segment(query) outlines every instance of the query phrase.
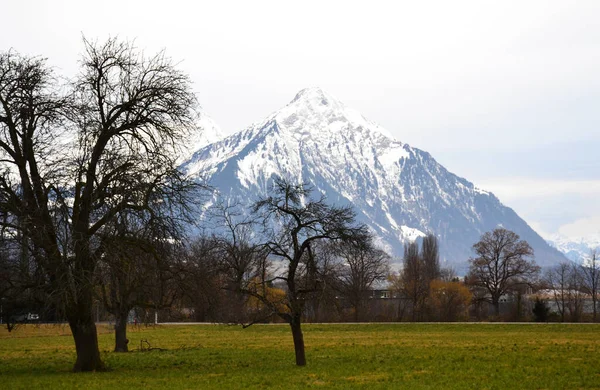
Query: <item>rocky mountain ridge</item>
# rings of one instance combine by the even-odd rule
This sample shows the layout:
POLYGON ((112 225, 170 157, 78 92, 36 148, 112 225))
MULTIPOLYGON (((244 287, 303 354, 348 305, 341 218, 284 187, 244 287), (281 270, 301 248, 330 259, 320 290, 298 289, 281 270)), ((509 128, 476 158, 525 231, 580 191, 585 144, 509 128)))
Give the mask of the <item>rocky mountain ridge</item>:
POLYGON ((511 209, 505 206, 492 194, 475 186, 471 182, 448 171, 428 153, 396 140, 383 128, 342 103, 319 88, 301 90, 289 104, 248 128, 200 148, 182 166, 188 174, 207 179, 225 199, 246 204, 268 193, 273 177, 278 176, 297 182, 309 183, 332 203, 353 206, 360 221, 366 223, 379 238, 381 245, 394 255, 400 257, 406 241, 415 239, 432 232, 439 238, 443 262, 463 271, 472 252, 471 245, 477 241, 482 233, 500 225, 515 231, 533 246, 538 264, 549 265, 564 260, 562 254, 552 248, 511 209))

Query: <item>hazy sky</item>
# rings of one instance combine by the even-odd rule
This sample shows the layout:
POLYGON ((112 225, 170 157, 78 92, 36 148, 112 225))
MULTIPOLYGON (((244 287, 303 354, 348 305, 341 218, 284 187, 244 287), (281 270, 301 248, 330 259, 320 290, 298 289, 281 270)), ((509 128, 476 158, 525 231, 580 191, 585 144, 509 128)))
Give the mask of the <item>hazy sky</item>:
POLYGON ((202 106, 227 133, 237 131, 288 103, 301 88, 319 86, 389 130, 397 139, 428 151, 451 171, 491 191, 542 234, 561 233, 572 236, 600 233, 600 1, 371 1, 175 1, 45 1, 7 0, 2 6, 3 19, 0 29, 0 50, 15 49, 23 53, 43 55, 63 75, 74 75, 82 48, 81 37, 103 40, 110 36, 136 40, 136 45, 150 54, 164 48, 192 78, 202 106))

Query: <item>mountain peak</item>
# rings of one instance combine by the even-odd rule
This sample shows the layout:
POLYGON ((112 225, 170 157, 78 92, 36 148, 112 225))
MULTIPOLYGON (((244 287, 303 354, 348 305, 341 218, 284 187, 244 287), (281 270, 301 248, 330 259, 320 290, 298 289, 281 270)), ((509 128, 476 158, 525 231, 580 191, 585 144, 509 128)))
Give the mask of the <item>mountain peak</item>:
POLYGON ((319 87, 312 87, 306 88, 298 92, 290 104, 303 101, 307 101, 327 106, 332 102, 338 103, 339 105, 340 102, 332 96, 325 91, 319 87))
POLYGON ((297 93, 293 100, 284 108, 284 111, 302 112, 303 114, 322 115, 328 116, 333 115, 337 116, 346 114, 349 110, 342 102, 332 95, 318 87, 312 87, 303 89, 297 93))
POLYGON ((505 207, 491 194, 476 188, 469 182, 449 172, 428 154, 397 141, 380 126, 364 118, 361 113, 345 105, 320 88, 308 88, 299 92, 293 101, 263 120, 202 149, 185 165, 186 172, 210 181, 230 203, 249 206, 252 199, 268 196, 273 177, 285 177, 295 182, 309 183, 334 204, 352 206, 357 214, 357 220, 368 225, 383 246, 401 257, 404 243, 433 231, 439 238, 442 257, 458 270, 466 270, 466 259, 472 255, 471 245, 485 232, 500 224, 516 232, 534 248, 542 266, 564 261, 563 255, 553 249, 510 209, 505 207))
POLYGON ((330 134, 338 133, 343 130, 362 131, 368 129, 385 136, 388 140, 394 140, 391 135, 377 124, 368 120, 359 112, 347 106, 332 95, 317 86, 300 90, 291 102, 271 116, 268 120, 275 120, 279 127, 286 129, 300 138, 311 137, 318 139, 328 138, 330 134))

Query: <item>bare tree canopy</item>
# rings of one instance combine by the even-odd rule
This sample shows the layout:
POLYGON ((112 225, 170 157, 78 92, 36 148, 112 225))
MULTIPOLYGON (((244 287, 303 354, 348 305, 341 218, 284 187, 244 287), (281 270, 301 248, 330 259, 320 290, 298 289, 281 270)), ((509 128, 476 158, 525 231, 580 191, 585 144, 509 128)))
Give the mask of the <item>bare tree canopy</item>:
POLYGON ((496 228, 491 232, 487 232, 482 235, 480 241, 472 245, 477 257, 469 259, 470 267, 467 279, 472 286, 482 288, 487 293, 485 299, 494 306, 496 315, 499 315, 499 305, 500 297, 508 292, 518 284, 529 283, 539 273, 540 269, 531 258, 534 254, 533 250, 527 242, 519 239, 518 234, 503 228, 496 228))
POLYGON ((338 281, 339 285, 338 290, 350 303, 354 311, 354 317, 355 321, 361 320, 361 316, 362 304, 368 292, 376 282, 385 281, 389 274, 389 269, 390 257, 385 251, 375 248, 371 242, 369 245, 361 245, 361 246, 342 244, 337 246, 337 251, 342 262, 339 272, 338 281))
POLYGON ((546 270, 543 281, 546 286, 550 289, 550 294, 562 323, 567 319, 572 322, 579 322, 583 313, 584 291, 586 291, 585 284, 585 277, 583 268, 581 265, 571 262, 564 262, 546 270))
POLYGON ((590 295, 592 302, 593 316, 593 320, 595 323, 598 319, 597 317, 599 292, 600 288, 600 262, 598 258, 598 249, 591 250, 589 258, 582 264, 581 269, 583 288, 586 293, 590 295))
POLYGON ((423 261, 425 270, 425 275, 426 279, 430 281, 438 279, 441 277, 441 272, 439 260, 439 246, 438 241, 436 236, 432 234, 429 234, 423 238, 421 249, 421 257, 423 261))
POLYGON ((187 76, 176 69, 163 53, 147 58, 137 52, 131 44, 110 39, 104 44, 85 41, 80 73, 74 83, 60 85, 43 59, 22 56, 12 52, 0 53, 0 223, 5 227, 23 232, 37 252, 36 261, 42 266, 56 302, 62 304, 74 337, 77 353, 74 371, 104 370, 98 349, 96 330, 92 315, 94 273, 102 252, 100 236, 119 214, 126 212, 139 220, 159 224, 172 235, 180 232, 179 223, 187 214, 190 194, 195 185, 187 180, 175 167, 177 141, 185 132, 194 129, 196 100, 187 76))
POLYGON ((561 322, 565 322, 566 311, 570 301, 570 294, 569 296, 571 277, 572 265, 567 262, 563 262, 545 271, 544 277, 543 281, 549 289, 556 308, 560 316, 561 322))
POLYGON ((297 365, 302 366, 306 364, 303 335, 301 328, 301 318, 305 302, 304 298, 318 287, 319 280, 315 276, 316 263, 311 246, 321 241, 336 241, 359 247, 368 245, 370 235, 366 227, 355 223, 355 214, 351 207, 338 207, 327 204, 324 197, 314 200, 310 196, 313 189, 303 184, 294 184, 282 179, 275 179, 272 196, 256 201, 253 212, 262 219, 266 240, 265 245, 271 255, 287 263, 286 269, 274 279, 284 282, 286 288, 285 311, 281 310, 280 302, 273 302, 260 293, 261 289, 247 290, 245 291, 260 300, 283 319, 290 324, 294 342, 297 365))
POLYGON ((422 258, 419 253, 419 247, 417 242, 412 242, 404 246, 403 268, 400 278, 400 293, 409 300, 412 306, 411 310, 412 314, 412 321, 417 321, 422 313, 428 294, 430 281, 427 278, 427 270, 422 258))
POLYGON ((96 268, 97 287, 94 291, 99 291, 99 297, 107 312, 115 316, 115 352, 128 352, 127 329, 126 327, 130 312, 134 307, 146 309, 158 309, 170 306, 177 295, 177 290, 173 285, 177 279, 179 267, 175 260, 176 243, 172 242, 173 236, 160 224, 154 225, 153 221, 141 221, 125 213, 119 213, 110 224, 105 227, 99 235, 102 254, 96 268))

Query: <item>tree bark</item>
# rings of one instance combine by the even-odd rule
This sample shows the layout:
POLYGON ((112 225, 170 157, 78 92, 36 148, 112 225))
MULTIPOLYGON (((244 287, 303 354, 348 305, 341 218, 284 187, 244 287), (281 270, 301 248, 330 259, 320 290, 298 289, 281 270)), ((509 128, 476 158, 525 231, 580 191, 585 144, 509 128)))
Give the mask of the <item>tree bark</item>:
POLYGON ((417 303, 416 298, 414 298, 412 304, 412 322, 416 322, 417 320, 417 303))
POLYGON ((355 299, 353 304, 354 308, 354 321, 356 322, 360 322, 364 321, 363 314, 363 310, 364 306, 361 298, 360 296, 355 299))
POLYGON ((498 298, 493 301, 494 310, 496 318, 497 321, 500 315, 500 306, 498 298))
POLYGON ((115 347, 114 352, 128 352, 128 344, 129 340, 127 338, 127 328, 128 312, 123 311, 116 314, 115 333, 115 347))
POLYGON ((104 371, 105 367, 100 357, 96 327, 90 310, 89 316, 87 313, 76 318, 70 318, 69 323, 73 336, 75 342, 77 357, 73 370, 75 372, 104 371))
POLYGON ((301 329, 301 323, 300 316, 293 316, 290 324, 293 337, 295 351, 296 363, 297 366, 306 366, 305 348, 302 330, 301 329))

